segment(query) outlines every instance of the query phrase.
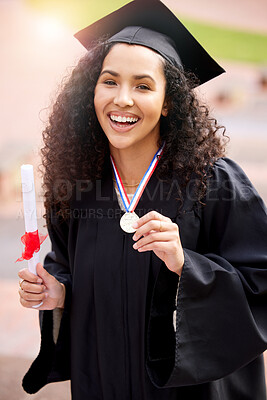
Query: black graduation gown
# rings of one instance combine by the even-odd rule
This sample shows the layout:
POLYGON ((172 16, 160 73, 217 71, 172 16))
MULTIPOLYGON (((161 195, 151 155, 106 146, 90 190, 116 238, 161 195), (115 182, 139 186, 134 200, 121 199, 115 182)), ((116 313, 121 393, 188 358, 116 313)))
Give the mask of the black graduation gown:
POLYGON ((151 252, 139 253, 133 249, 132 234, 123 233, 118 224, 121 214, 110 176, 90 186, 83 193, 76 191, 69 223, 61 222, 54 216, 50 235, 54 251, 47 256, 45 263, 47 269, 66 285, 66 302, 57 343, 53 343, 52 328, 53 320, 51 311, 41 313, 42 340, 40 353, 24 378, 23 384, 26 391, 34 393, 47 383, 71 378, 73 400, 174 400, 202 399, 207 400, 266 400, 262 352, 267 348, 267 218, 265 206, 243 171, 231 160, 224 158, 218 160, 213 168, 204 206, 195 201, 191 191, 193 184, 189 185, 182 211, 177 200, 177 180, 173 179, 172 183, 162 183, 153 175, 135 211, 141 216, 153 209, 169 217, 178 224, 185 255, 185 262, 179 285, 178 300, 175 306, 178 277, 167 269, 163 262, 151 252), (173 327, 173 312, 177 309, 176 334, 173 327))

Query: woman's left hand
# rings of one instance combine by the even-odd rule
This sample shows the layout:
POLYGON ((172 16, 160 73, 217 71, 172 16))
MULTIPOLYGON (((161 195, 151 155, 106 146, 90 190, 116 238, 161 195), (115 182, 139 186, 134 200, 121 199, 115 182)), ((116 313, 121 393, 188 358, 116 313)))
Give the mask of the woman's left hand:
POLYGON ((153 251, 166 265, 168 269, 176 273, 180 276, 181 274, 184 263, 184 254, 180 239, 179 230, 178 225, 172 222, 170 218, 166 217, 155 211, 151 211, 139 219, 133 226, 136 230, 136 231, 132 238, 137 242, 132 247, 140 252, 147 251, 153 251))

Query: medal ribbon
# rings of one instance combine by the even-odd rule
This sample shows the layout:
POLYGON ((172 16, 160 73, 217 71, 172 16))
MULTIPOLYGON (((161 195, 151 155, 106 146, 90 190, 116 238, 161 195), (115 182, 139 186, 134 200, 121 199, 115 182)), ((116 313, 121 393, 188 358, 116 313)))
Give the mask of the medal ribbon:
POLYGON ((165 143, 163 143, 162 147, 157 151, 152 160, 139 185, 136 190, 130 203, 126 192, 120 176, 113 158, 110 154, 110 157, 116 181, 126 212, 133 212, 135 209, 143 192, 149 181, 159 161, 165 145, 165 143))

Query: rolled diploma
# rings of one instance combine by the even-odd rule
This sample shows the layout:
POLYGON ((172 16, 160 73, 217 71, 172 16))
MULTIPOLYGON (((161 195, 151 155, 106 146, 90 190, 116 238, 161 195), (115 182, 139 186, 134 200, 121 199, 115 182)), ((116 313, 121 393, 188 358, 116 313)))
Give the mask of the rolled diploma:
MULTIPOLYGON (((34 181, 33 166, 28 164, 21 166, 21 174, 22 188, 23 200, 24 214, 25 228, 25 232, 34 232, 38 229, 37 224, 36 202, 35 197, 35 190, 34 181)), ((36 266, 39 261, 39 253, 34 252, 32 258, 28 262, 28 270, 36 275, 36 266)))

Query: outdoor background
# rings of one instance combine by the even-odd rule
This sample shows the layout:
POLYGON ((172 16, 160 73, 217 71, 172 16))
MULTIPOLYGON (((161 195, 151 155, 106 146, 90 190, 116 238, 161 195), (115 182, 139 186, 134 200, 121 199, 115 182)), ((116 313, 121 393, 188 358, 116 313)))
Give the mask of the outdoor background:
MULTIPOLYGON (((33 163, 35 168, 39 231, 46 232, 42 218, 43 210, 41 186, 38 170, 41 135, 51 102, 55 98, 57 89, 63 77, 69 72, 86 50, 72 37, 75 32, 127 2, 117 0, 0 0, 0 198, 0 250, 1 254, 0 279, 0 400, 25 400, 30 398, 36 400, 70 400, 69 383, 52 384, 31 397, 21 390, 21 379, 38 352, 39 346, 38 315, 37 311, 24 309, 19 305, 17 272, 28 264, 14 262, 21 254, 20 238, 24 231, 23 215, 20 188, 20 164, 33 163)), ((226 128, 230 139, 228 154, 241 165, 267 203, 267 4, 266 0, 164 0, 163 2, 175 12, 200 42, 228 72, 200 87, 199 94, 210 106, 212 113, 226 128)), ((42 246, 42 258, 49 249, 49 239, 42 246)))

